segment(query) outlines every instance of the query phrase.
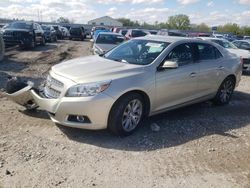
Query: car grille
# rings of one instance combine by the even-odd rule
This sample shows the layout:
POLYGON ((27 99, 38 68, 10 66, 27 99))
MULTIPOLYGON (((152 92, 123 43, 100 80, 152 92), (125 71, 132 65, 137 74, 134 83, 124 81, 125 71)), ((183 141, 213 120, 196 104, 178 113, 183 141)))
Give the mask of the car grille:
POLYGON ((61 82, 57 80, 50 75, 48 75, 45 86, 44 91, 44 95, 48 98, 55 98, 53 99, 59 98, 62 90, 64 86, 65 85, 61 82))
POLYGON ((243 64, 250 64, 250 59, 243 59, 243 64))
POLYGON ((19 40, 25 37, 28 37, 28 32, 23 32, 19 31, 21 32, 15 31, 5 31, 3 34, 4 37, 13 38, 11 39, 19 40))

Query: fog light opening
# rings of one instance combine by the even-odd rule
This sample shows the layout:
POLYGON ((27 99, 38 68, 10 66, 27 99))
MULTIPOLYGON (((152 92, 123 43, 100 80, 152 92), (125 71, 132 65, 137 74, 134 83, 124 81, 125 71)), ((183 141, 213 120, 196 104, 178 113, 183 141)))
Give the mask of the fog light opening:
POLYGON ((71 122, 82 123, 86 123, 84 124, 88 123, 91 123, 88 117, 83 115, 69 115, 67 119, 67 120, 71 122))
POLYGON ((85 117, 83 116, 77 116, 76 118, 78 122, 83 123, 85 122, 85 117))

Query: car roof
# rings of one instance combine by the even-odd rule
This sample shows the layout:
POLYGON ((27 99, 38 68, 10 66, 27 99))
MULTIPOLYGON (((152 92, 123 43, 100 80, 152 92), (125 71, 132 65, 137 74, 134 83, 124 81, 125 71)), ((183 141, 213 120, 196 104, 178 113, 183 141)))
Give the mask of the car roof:
POLYGON ((197 37, 198 39, 207 40, 214 40, 227 41, 226 39, 221 38, 207 37, 197 37))
POLYGON ((147 35, 143 37, 138 37, 137 40, 138 38, 141 39, 151 40, 165 42, 173 43, 179 41, 185 40, 190 41, 190 40, 193 41, 191 40, 195 41, 199 41, 198 39, 194 39, 185 37, 178 37, 172 36, 156 35, 147 35))

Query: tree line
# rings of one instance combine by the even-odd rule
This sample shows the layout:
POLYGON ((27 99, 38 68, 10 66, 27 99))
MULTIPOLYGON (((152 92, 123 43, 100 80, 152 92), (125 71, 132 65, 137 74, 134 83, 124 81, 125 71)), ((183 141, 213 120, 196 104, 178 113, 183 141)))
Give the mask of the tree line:
MULTIPOLYGON (((202 32, 211 32, 212 28, 207 25, 206 23, 196 24, 191 24, 190 19, 187 15, 181 14, 178 15, 170 16, 166 22, 164 22, 158 23, 157 21, 153 24, 145 23, 147 22, 141 23, 137 21, 133 21, 127 18, 122 18, 116 19, 119 21, 126 27, 140 27, 148 29, 171 29, 184 30, 188 30, 202 32)), ((250 26, 239 26, 238 24, 234 23, 227 23, 224 25, 219 25, 217 28, 217 32, 224 33, 230 33, 234 35, 250 35, 250 26)))

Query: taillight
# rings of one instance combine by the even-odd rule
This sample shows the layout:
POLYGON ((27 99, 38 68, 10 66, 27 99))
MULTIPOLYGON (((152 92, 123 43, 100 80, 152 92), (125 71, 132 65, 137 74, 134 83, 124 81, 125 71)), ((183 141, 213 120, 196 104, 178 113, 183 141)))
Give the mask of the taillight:
POLYGON ((240 61, 243 66, 243 59, 244 58, 240 57, 240 61))

